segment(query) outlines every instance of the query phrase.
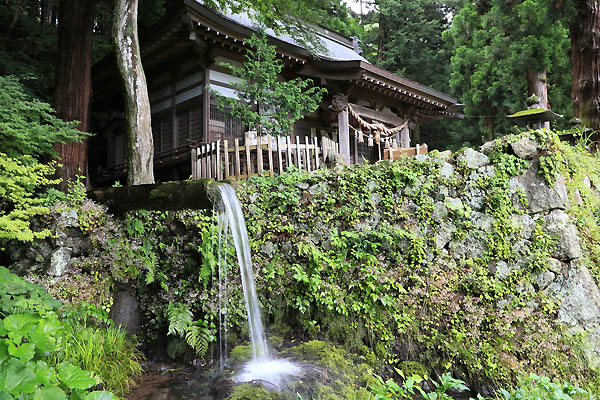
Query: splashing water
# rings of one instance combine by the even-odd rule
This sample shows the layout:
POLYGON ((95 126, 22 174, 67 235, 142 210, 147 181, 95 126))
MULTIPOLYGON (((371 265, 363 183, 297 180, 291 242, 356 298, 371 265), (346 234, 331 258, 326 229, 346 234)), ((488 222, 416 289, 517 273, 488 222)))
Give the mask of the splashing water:
POLYGON ((215 183, 213 204, 217 214, 219 230, 219 316, 220 334, 219 344, 221 365, 223 365, 223 356, 227 351, 226 331, 227 319, 226 305, 227 299, 227 266, 226 261, 228 236, 226 231, 230 230, 236 252, 242 280, 242 284, 248 318, 253 359, 245 365, 243 371, 235 377, 235 382, 259 381, 268 383, 277 389, 281 388, 289 377, 300 374, 302 368, 288 360, 270 358, 260 312, 260 307, 257 298, 248 237, 244 217, 238 199, 234 190, 230 185, 223 183, 215 183))

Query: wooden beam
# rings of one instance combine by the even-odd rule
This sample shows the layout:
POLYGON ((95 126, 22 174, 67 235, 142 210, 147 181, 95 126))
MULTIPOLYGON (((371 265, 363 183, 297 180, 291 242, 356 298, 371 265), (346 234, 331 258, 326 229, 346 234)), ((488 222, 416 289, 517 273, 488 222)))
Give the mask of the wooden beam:
POLYGON ((406 120, 393 115, 370 109, 369 108, 350 103, 349 105, 353 108, 355 112, 361 116, 369 119, 373 119, 378 121, 396 126, 402 125, 406 120))
POLYGON ((215 182, 211 179, 200 179, 198 180, 166 182, 167 183, 130 186, 122 187, 97 189, 88 192, 88 198, 105 205, 113 212, 118 213, 142 209, 151 210, 212 209, 212 204, 209 198, 210 185, 215 182))

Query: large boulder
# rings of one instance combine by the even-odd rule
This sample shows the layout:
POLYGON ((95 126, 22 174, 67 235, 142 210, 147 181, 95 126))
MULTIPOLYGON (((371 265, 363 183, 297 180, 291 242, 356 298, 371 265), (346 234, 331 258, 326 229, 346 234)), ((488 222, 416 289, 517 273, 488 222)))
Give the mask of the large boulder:
POLYGON ((524 137, 511 144, 512 149, 517 156, 523 159, 532 159, 537 154, 539 150, 539 146, 538 142, 528 137, 524 137))
POLYGON ((553 283, 546 289, 549 293, 562 299, 558 314, 558 319, 567 326, 572 334, 583 334, 583 351, 589 366, 597 371, 600 371, 600 291, 594 279, 585 265, 580 262, 571 262, 566 274, 557 276, 553 283))
POLYGON ((565 209, 569 206, 569 202, 567 193, 567 189, 564 178, 560 174, 557 178, 555 184, 551 187, 543 180, 538 177, 538 170, 537 165, 533 165, 527 172, 516 179, 523 189, 527 198, 529 207, 532 213, 536 213, 558 209, 565 209))
POLYGON ((457 157, 457 162, 464 164, 467 168, 472 169, 477 169, 484 166, 489 163, 489 158, 484 154, 470 148, 466 148, 464 152, 457 157))
POLYGON ((556 209, 552 211, 544 217, 544 220, 546 231, 557 238, 556 247, 553 256, 558 259, 564 261, 568 261, 582 257, 581 256, 581 250, 577 228, 570 222, 569 216, 565 211, 556 209))

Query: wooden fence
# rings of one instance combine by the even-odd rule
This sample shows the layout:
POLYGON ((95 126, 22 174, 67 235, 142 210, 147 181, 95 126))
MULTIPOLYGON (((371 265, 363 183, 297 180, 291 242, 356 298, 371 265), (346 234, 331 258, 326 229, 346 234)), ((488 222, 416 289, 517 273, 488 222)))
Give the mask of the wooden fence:
POLYGON ((420 146, 418 143, 415 147, 401 148, 388 148, 384 150, 384 160, 398 160, 402 158, 402 157, 419 155, 420 154, 428 154, 428 148, 427 144, 421 144, 420 146))
POLYGON ((235 138, 232 146, 229 140, 221 140, 210 143, 202 144, 192 150, 192 179, 209 178, 219 180, 228 179, 246 179, 252 176, 264 175, 272 176, 276 173, 280 174, 291 166, 308 171, 317 170, 331 152, 338 152, 338 144, 326 137, 321 138, 321 144, 319 145, 317 138, 304 137, 304 143, 291 143, 290 137, 274 137, 268 135, 252 140, 246 139, 244 145, 240 145, 240 140, 235 138))

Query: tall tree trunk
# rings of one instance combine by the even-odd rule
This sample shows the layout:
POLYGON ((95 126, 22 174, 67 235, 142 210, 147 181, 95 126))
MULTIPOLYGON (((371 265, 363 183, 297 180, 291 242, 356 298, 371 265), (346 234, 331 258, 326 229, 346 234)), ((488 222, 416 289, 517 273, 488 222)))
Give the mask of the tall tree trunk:
POLYGON ((52 22, 52 15, 53 7, 49 0, 43 0, 41 4, 41 13, 40 24, 44 26, 45 25, 50 25, 52 22))
POLYGON ((489 142, 493 140, 494 140, 494 127, 493 118, 489 116, 485 116, 487 117, 484 117, 484 138, 485 142, 489 142))
POLYGON ((572 102, 575 116, 581 119, 584 125, 596 130, 600 130, 600 4, 600 0, 580 0, 577 15, 571 28, 571 53, 572 75, 572 102))
POLYGON ((382 12, 382 7, 380 6, 378 33, 378 44, 377 61, 377 65, 380 65, 382 60, 383 56, 385 41, 385 19, 382 12))
MULTIPOLYGON (((91 93, 91 72, 93 28, 95 0, 60 0, 58 32, 58 46, 56 66, 55 107, 57 115, 67 121, 77 120, 81 123, 77 127, 86 133, 89 129, 89 117, 91 93)), ((87 140, 83 139, 80 143, 55 144, 55 148, 61 158, 62 167, 58 169, 57 174, 62 180, 60 187, 65 190, 69 179, 73 179, 80 175, 87 175, 87 140)))
POLYGON ((138 8, 138 0, 115 0, 115 10, 112 36, 116 53, 118 66, 123 87, 126 123, 126 129, 128 140, 128 185, 134 185, 154 183, 153 168, 153 141, 151 129, 151 112, 145 75, 142 67, 138 36, 137 20, 138 8))
MULTIPOLYGON (((537 103, 531 106, 531 108, 540 108, 549 109, 547 83, 546 79, 547 73, 546 71, 539 72, 532 68, 530 68, 527 73, 528 95, 531 96, 535 95, 538 99, 537 103)), ((550 123, 546 120, 542 125, 543 128, 550 129, 550 123)))

